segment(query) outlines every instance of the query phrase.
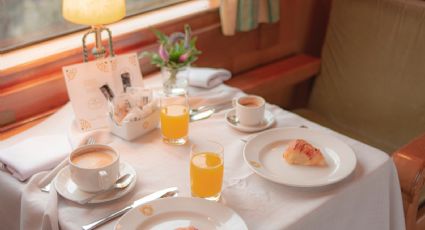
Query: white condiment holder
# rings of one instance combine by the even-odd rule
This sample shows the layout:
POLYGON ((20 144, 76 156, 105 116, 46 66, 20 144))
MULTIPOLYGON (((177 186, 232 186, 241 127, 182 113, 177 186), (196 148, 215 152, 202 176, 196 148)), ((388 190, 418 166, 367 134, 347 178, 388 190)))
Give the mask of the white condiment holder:
POLYGON ((155 108, 151 114, 137 121, 133 121, 123 122, 120 125, 113 121, 111 117, 109 117, 109 121, 112 133, 117 136, 121 137, 123 139, 130 141, 147 133, 157 128, 159 124, 160 114, 159 108, 155 108))

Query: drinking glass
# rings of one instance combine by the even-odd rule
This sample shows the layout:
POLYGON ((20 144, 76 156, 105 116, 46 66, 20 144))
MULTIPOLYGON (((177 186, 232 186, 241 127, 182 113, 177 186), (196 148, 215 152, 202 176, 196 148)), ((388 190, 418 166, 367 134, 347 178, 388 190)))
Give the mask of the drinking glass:
POLYGON ((216 142, 207 140, 194 143, 191 148, 190 159, 190 176, 191 192, 193 197, 203 198, 214 201, 218 201, 220 198, 222 186, 224 166, 223 146, 216 142))
POLYGON ((186 143, 188 138, 189 120, 189 108, 187 95, 185 90, 179 89, 175 89, 173 90, 164 92, 160 98, 160 103, 161 111, 160 116, 162 137, 164 142, 170 144, 178 145, 182 145, 186 143))

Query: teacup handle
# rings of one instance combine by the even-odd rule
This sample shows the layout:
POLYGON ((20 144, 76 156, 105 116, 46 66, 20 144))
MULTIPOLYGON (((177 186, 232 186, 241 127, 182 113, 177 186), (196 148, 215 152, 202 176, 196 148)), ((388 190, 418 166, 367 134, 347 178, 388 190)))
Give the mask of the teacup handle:
POLYGON ((98 180, 99 187, 103 190, 104 190, 108 189, 108 185, 109 186, 107 182, 108 180, 108 173, 106 171, 102 170, 103 171, 99 171, 98 174, 99 175, 98 180))

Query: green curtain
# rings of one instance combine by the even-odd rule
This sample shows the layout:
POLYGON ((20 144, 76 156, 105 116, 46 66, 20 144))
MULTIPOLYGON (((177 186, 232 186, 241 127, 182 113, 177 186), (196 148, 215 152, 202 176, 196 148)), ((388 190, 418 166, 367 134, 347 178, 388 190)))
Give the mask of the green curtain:
POLYGON ((273 23, 278 21, 280 16, 279 5, 280 7, 280 0, 221 0, 220 13, 223 32, 226 35, 234 35, 236 31, 249 31, 254 29, 258 27, 259 23, 273 23))

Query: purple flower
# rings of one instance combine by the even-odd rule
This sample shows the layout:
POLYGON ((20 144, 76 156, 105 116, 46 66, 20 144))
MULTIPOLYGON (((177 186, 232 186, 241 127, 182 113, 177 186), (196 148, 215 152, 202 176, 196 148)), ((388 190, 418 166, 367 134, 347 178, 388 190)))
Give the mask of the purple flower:
POLYGON ((169 38, 169 44, 173 44, 179 41, 180 40, 181 40, 185 39, 185 35, 183 33, 179 32, 174 32, 176 33, 172 33, 169 38))
POLYGON ((167 61, 168 61, 169 57, 169 54, 168 53, 162 44, 159 47, 159 52, 158 50, 159 56, 160 56, 162 60, 167 61))
POLYGON ((190 55, 190 51, 187 52, 183 54, 179 57, 179 62, 182 63, 187 61, 190 55))

